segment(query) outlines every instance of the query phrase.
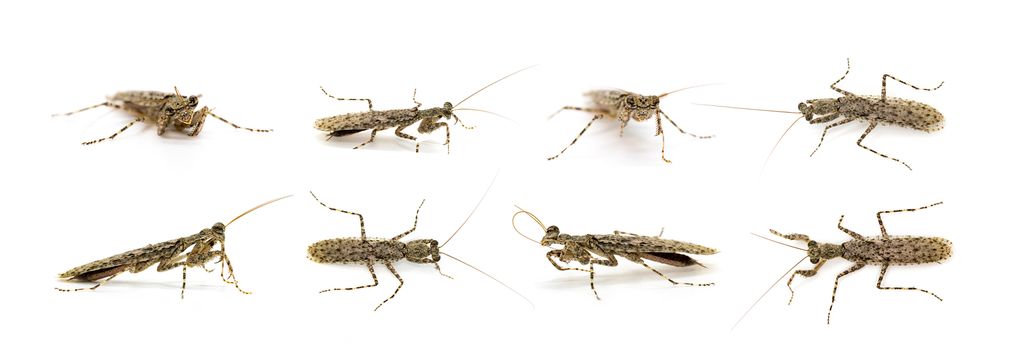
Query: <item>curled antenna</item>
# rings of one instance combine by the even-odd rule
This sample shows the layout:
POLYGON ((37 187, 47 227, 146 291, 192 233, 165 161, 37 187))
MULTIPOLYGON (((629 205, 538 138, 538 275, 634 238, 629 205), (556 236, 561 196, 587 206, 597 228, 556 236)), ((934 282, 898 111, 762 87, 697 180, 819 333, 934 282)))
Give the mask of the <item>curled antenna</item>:
POLYGON ((773 282, 771 286, 748 308, 732 327, 731 329, 735 329, 738 325, 747 315, 759 302, 769 292, 783 279, 790 273, 800 264, 808 257, 804 255, 800 260, 786 271, 783 275, 773 282))
POLYGON ((515 213, 512 219, 512 224, 515 230, 518 234, 526 239, 531 241, 537 244, 542 245, 539 241, 532 239, 520 232, 516 225, 516 217, 520 214, 526 214, 532 219, 542 228, 543 232, 547 230, 546 226, 532 213, 519 207, 520 206, 514 205, 519 211, 515 213))
POLYGON ((532 301, 522 294, 508 285, 483 271, 460 259, 450 255, 445 252, 439 252, 443 255, 453 259, 481 273, 500 284, 522 298, 527 302, 534 308, 534 304, 532 301))
POLYGON ((262 207, 272 203, 292 196, 291 194, 285 196, 274 199, 271 200, 256 206, 250 209, 239 215, 230 221, 225 225, 226 227, 238 219, 251 212, 262 207))
POLYGON ((445 245, 459 232, 472 216, 490 191, 495 181, 499 174, 499 169, 492 179, 486 189, 482 196, 473 208, 469 214, 454 233, 442 244, 437 248, 441 248, 445 245))
POLYGON ((670 94, 678 92, 685 90, 702 87, 714 85, 718 85, 720 83, 709 83, 705 84, 695 85, 678 89, 671 91, 658 95, 660 99, 670 94))
POLYGON ((499 79, 487 85, 475 92, 470 95, 454 105, 455 107, 461 104, 466 101, 480 92, 501 81, 521 72, 531 68, 536 65, 532 65, 521 69, 499 79))

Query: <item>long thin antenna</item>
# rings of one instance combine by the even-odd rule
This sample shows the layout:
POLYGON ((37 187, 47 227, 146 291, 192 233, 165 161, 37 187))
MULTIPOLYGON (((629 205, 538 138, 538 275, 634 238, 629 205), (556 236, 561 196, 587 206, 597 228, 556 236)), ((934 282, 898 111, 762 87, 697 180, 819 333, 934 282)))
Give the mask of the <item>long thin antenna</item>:
POLYGON ((521 72, 536 66, 532 65, 521 69, 499 79, 489 84, 475 92, 470 95, 453 106, 455 107, 466 101, 480 92, 501 81, 521 72))
POLYGON ((696 105, 715 107, 724 108, 745 110, 758 111, 778 113, 795 114, 801 114, 801 112, 795 111, 772 110, 768 109, 764 109, 741 107, 731 106, 710 104, 700 103, 692 103, 696 105))
POLYGON ((459 232, 472 216, 490 191, 497 178, 500 172, 499 168, 482 196, 473 208, 469 214, 454 233, 442 244, 437 248, 441 248, 445 245, 459 232))
POLYGON ((794 120, 785 130, 776 143, 772 148, 769 153, 762 167, 763 170, 766 166, 770 160, 775 150, 780 143, 787 134, 790 129, 800 120, 804 118, 804 116, 800 116, 800 117, 794 120))
POLYGON ((516 290, 512 288, 503 282, 490 275, 466 262, 462 260, 450 255, 445 252, 439 252, 443 255, 451 258, 477 271, 481 273, 505 287, 524 299, 529 303, 532 308, 535 307, 533 302, 525 296, 516 290))
POLYGON ((809 256, 803 256, 802 258, 780 277, 755 301, 737 321, 730 330, 735 329, 738 325, 747 315, 759 302, 767 294, 783 279, 809 256))
POLYGON ((239 215, 230 221, 225 225, 226 227, 238 219, 251 212, 262 207, 272 203, 292 196, 291 194, 285 196, 274 199, 271 200, 256 206, 239 215))
POLYGON ((708 83, 706 84, 702 84, 686 87, 671 91, 658 95, 660 99, 670 94, 690 89, 714 85, 718 85, 720 83, 708 83))
POLYGON ((804 249, 787 244, 786 243, 777 241, 751 232, 750 234, 763 239, 791 248, 803 251, 809 251, 806 249, 804 249))
POLYGON ((547 230, 546 226, 532 213, 519 207, 519 206, 515 205, 516 208, 521 211, 515 213, 512 219, 512 225, 517 233, 523 237, 537 244, 541 245, 541 243, 524 235, 524 234, 520 232, 516 225, 516 218, 518 215, 523 213, 528 215, 531 218, 542 228, 543 232, 547 230))
POLYGON ((462 111, 473 111, 487 113, 504 119, 512 122, 517 125, 521 124, 512 119, 500 114, 493 112, 485 110, 480 109, 468 108, 455 108, 455 110, 462 111))

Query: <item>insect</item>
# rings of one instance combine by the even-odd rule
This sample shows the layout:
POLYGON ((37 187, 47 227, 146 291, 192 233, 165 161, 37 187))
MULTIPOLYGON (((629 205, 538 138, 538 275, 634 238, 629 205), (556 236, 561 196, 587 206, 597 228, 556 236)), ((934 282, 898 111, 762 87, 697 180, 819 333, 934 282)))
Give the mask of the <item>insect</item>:
MULTIPOLYGON (((315 128, 328 133, 328 137, 339 137, 357 133, 367 130, 371 130, 370 138, 352 149, 357 149, 374 141, 376 135, 379 131, 395 127, 395 136, 412 141, 416 141, 416 137, 405 133, 404 130, 415 123, 419 122, 418 133, 428 134, 442 127, 446 130, 445 144, 450 154, 450 127, 446 122, 442 122, 441 117, 449 120, 453 119, 456 126, 459 122, 467 130, 475 127, 466 126, 454 113, 455 110, 466 110, 497 114, 483 110, 457 107, 480 92, 499 82, 532 67, 526 67, 501 78, 489 84, 470 95, 456 104, 445 102, 442 107, 419 109, 423 105, 415 99, 415 89, 412 99, 416 106, 406 109, 380 110, 374 110, 372 100, 367 98, 341 98, 333 96, 321 87, 321 91, 327 96, 339 101, 366 101, 368 105, 368 111, 338 115, 315 120, 315 128)), ((417 141, 416 146, 416 154, 420 145, 417 141)))
POLYGON ((216 118, 238 129, 242 129, 253 132, 270 132, 272 129, 254 129, 242 127, 226 120, 213 113, 207 106, 197 109, 200 95, 192 96, 182 96, 174 86, 175 93, 169 93, 154 91, 124 91, 107 98, 106 102, 64 114, 54 114, 53 116, 67 116, 102 106, 123 110, 135 117, 135 119, 116 132, 109 136, 94 140, 83 142, 82 145, 89 145, 112 139, 138 122, 150 122, 156 124, 158 135, 162 136, 170 125, 178 131, 194 137, 200 133, 207 115, 216 118))
POLYGON ((544 230, 545 234, 540 243, 525 236, 514 226, 515 230, 523 237, 544 246, 563 245, 562 249, 554 249, 546 253, 546 257, 555 268, 561 271, 574 270, 589 273, 590 285, 595 297, 601 301, 594 284, 594 265, 617 266, 617 255, 640 264, 674 285, 711 286, 715 284, 709 283, 698 284, 674 281, 662 273, 648 265, 644 260, 649 260, 676 267, 705 266, 688 255, 713 255, 719 250, 695 244, 661 238, 661 233, 656 237, 648 237, 615 230, 613 234, 587 235, 571 235, 561 233, 557 226, 546 227, 534 214, 519 207, 512 220, 513 224, 518 215, 523 213, 529 216, 544 230), (565 263, 576 261, 583 265, 588 265, 589 269, 562 267, 556 260, 565 263), (600 260, 595 255, 606 258, 600 260))
MULTIPOLYGON (((832 123, 825 126, 819 143, 810 154, 811 158, 821 146, 829 129, 858 120, 866 121, 869 125, 856 142, 858 146, 884 158, 900 163, 910 170, 913 170, 907 163, 866 146, 862 142, 874 128, 881 124, 895 125, 929 133, 943 129, 944 117, 938 110, 924 103, 893 97, 887 97, 886 86, 888 78, 917 90, 934 91, 942 87, 943 81, 937 87, 930 89, 918 87, 887 74, 882 75, 882 88, 880 96, 871 96, 857 95, 836 87, 850 72, 850 61, 847 59, 847 69, 844 75, 829 87, 843 96, 835 98, 812 99, 799 103, 797 112, 748 108, 706 104, 701 104, 716 107, 796 114, 803 114, 786 129, 781 138, 802 118, 811 124, 832 123)), ((780 137, 775 146, 782 141, 780 137)))
POLYGON ((463 261, 440 250, 445 245, 458 233, 478 207, 478 203, 466 219, 443 245, 432 239, 418 239, 406 242, 399 241, 409 234, 415 231, 420 210, 425 201, 422 202, 417 210, 413 227, 405 232, 389 239, 366 237, 363 215, 357 213, 329 207, 321 201, 311 192, 312 196, 324 207, 333 211, 358 216, 360 224, 361 234, 359 238, 334 238, 316 242, 308 247, 308 258, 314 262, 323 263, 356 264, 365 264, 373 279, 373 283, 354 287, 324 289, 319 292, 344 291, 375 287, 380 285, 373 266, 378 263, 382 264, 399 280, 399 285, 391 295, 375 307, 374 312, 395 296, 405 283, 394 267, 394 262, 404 259, 416 264, 433 264, 440 275, 452 278, 441 271, 438 263, 442 254, 470 267, 499 283, 523 298, 531 305, 531 301, 512 288, 488 274, 463 261))
POLYGON ((210 228, 202 229, 199 233, 146 246, 82 265, 71 269, 59 275, 61 279, 95 282, 102 280, 90 288, 67 289, 55 288, 60 291, 69 292, 96 289, 123 272, 139 273, 156 264, 158 272, 163 272, 182 266, 182 276, 181 299, 183 298, 186 285, 186 272, 188 267, 200 267, 211 273, 205 266, 211 259, 218 258, 215 263, 221 263, 220 276, 225 283, 233 285, 236 289, 245 294, 251 294, 239 287, 238 281, 234 275, 233 268, 225 250, 225 228, 234 221, 257 209, 274 202, 292 196, 290 195, 271 200, 246 211, 225 224, 216 223, 210 228), (218 250, 213 250, 218 243, 218 250), (226 269, 229 275, 225 276, 226 269))
POLYGON ((952 245, 950 241, 937 237, 901 236, 888 235, 882 219, 883 214, 915 211, 929 208, 944 203, 939 202, 918 208, 879 211, 876 216, 881 229, 881 236, 865 237, 843 226, 844 214, 839 218, 838 229, 850 236, 851 240, 839 244, 823 243, 812 240, 805 234, 783 234, 771 229, 771 233, 785 239, 806 242, 807 249, 789 246, 793 248, 806 251, 806 255, 788 271, 791 271, 808 257, 814 268, 794 271, 786 284, 790 291, 789 305, 795 296, 791 284, 795 276, 812 277, 829 259, 840 258, 853 262, 853 266, 838 274, 835 281, 826 321, 830 325, 830 317, 833 307, 840 278, 858 270, 867 265, 881 265, 880 274, 876 285, 879 290, 907 290, 920 291, 942 301, 936 294, 923 289, 912 287, 886 287, 882 285, 885 274, 889 266, 921 264, 940 262, 951 257, 952 245))
POLYGON ((550 118, 565 110, 573 110, 593 113, 594 117, 588 123, 579 133, 572 142, 556 155, 548 158, 548 160, 556 159, 561 155, 580 138, 595 121, 606 117, 618 119, 620 123, 620 135, 622 138, 624 129, 631 119, 638 122, 644 121, 654 116, 656 121, 656 136, 662 135, 661 157, 667 164, 672 162, 665 157, 665 138, 662 126, 662 116, 668 121, 680 132, 700 139, 712 138, 714 135, 700 136, 686 132, 681 128, 667 115, 659 107, 660 99, 670 94, 702 85, 680 89, 655 96, 642 95, 622 90, 593 90, 584 94, 590 98, 592 107, 585 107, 565 106, 550 116, 550 118))

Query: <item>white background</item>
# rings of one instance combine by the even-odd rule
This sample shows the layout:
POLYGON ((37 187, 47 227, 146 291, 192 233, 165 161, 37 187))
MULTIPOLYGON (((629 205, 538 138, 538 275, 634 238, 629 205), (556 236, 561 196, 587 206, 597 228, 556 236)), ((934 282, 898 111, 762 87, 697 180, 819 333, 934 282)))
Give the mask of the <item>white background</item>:
MULTIPOLYGON (((2 103, 4 286, 0 291, 4 348, 70 345, 87 347, 298 346, 357 348, 591 347, 685 347, 711 344, 818 349, 892 345, 946 347, 966 343, 999 344, 1010 323, 1009 223, 1010 78, 1009 11, 987 5, 886 4, 879 2, 788 3, 516 2, 392 2, 254 5, 178 1, 147 4, 40 2, 2 6, 2 103), (749 235, 773 228, 832 243, 849 239, 834 226, 843 213, 846 226, 866 235, 877 235, 876 211, 920 206, 938 201, 946 204, 925 211, 887 216, 889 233, 941 236, 954 242, 954 257, 941 264, 890 268, 884 285, 928 288, 944 298, 943 303, 919 292, 876 290, 877 267, 870 266, 842 279, 830 326, 825 317, 835 274, 851 266, 848 261, 830 261, 816 277, 796 280, 796 301, 789 307, 783 279, 733 331, 734 322, 802 253, 749 235), (721 254, 698 257, 709 269, 658 268, 678 281, 717 283, 714 287, 674 287, 629 261, 596 270, 600 302, 591 295, 585 273, 556 271, 543 257, 547 250, 517 236, 509 224, 516 203, 572 234, 609 233, 616 229, 650 235, 665 227, 665 237, 719 248, 721 254), (430 266, 396 263, 406 283, 397 297, 376 312, 371 311, 398 283, 381 265, 379 288, 318 294, 319 289, 367 284, 370 276, 363 266, 322 266, 305 259, 305 246, 317 240, 358 235, 356 218, 323 210, 307 193, 311 189, 332 206, 364 213, 368 235, 389 238, 409 228, 418 201, 427 198, 415 237, 445 241, 469 213, 496 172, 500 176, 474 216, 446 249, 525 293, 535 307, 485 277, 447 258, 441 267, 456 279, 441 278, 430 266), (859 94, 878 94, 884 72, 927 88, 946 81, 940 90, 925 93, 889 82, 888 95, 928 102, 947 116, 947 128, 934 134, 879 126, 865 144, 912 164, 913 171, 854 146, 865 125, 857 123, 834 129, 812 158, 822 127, 800 124, 790 131, 763 171, 764 158, 793 115, 707 108, 692 102, 791 110, 804 99, 836 96, 827 86, 843 73, 847 56, 853 70, 840 87, 859 94), (54 278, 69 268, 133 248, 193 233, 284 193, 295 196, 252 213, 227 228, 229 253, 242 286, 255 294, 243 296, 210 274, 190 269, 185 301, 178 298, 180 272, 125 274, 93 292, 60 293, 52 287, 85 287, 54 278), (321 84, 336 96, 373 98, 376 109, 409 108, 413 88, 426 107, 458 101, 490 81, 533 63, 539 65, 488 89, 463 105, 502 113, 514 122, 474 112, 458 114, 476 130, 452 129, 452 155, 444 153, 442 132, 425 135, 422 154, 387 130, 365 149, 351 150, 369 134, 329 140, 310 126, 316 118, 365 110, 364 103, 332 101, 317 90, 321 84), (91 105, 120 90, 172 90, 173 85, 213 107, 218 114, 243 126, 276 129, 272 134, 248 134, 211 119, 197 138, 136 126, 110 142, 81 147, 80 142, 106 136, 130 120, 124 113, 103 108, 59 119, 48 116, 91 105), (615 87, 650 95, 703 83, 720 83, 667 96, 661 107, 686 130, 718 137, 696 141, 666 126, 669 165, 661 162, 653 123, 631 123, 621 139, 615 121, 599 121, 563 157, 547 163, 588 122, 590 115, 568 111, 547 122, 545 117, 564 105, 584 105, 584 90, 615 87)), ((519 218, 520 227, 530 238, 541 236, 535 224, 519 218)))

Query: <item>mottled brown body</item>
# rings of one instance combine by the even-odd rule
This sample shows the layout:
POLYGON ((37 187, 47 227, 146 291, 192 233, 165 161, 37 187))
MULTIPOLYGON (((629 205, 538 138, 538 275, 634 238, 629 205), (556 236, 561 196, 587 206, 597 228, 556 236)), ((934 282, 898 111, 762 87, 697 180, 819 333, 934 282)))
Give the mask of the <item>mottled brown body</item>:
POLYGON ((850 61, 848 67, 844 75, 831 85, 832 89, 844 95, 837 98, 811 99, 799 104, 798 109, 804 119, 811 124, 832 123, 825 127, 818 145, 812 152, 811 156, 819 149, 829 129, 857 120, 862 120, 869 123, 868 127, 856 142, 858 146, 884 158, 893 160, 912 170, 908 164, 896 158, 885 155, 862 144, 862 142, 877 125, 884 123, 927 132, 934 132, 943 128, 944 117, 938 110, 926 104, 906 99, 886 97, 886 82, 888 78, 916 89, 930 91, 940 88, 944 82, 932 89, 920 88, 887 74, 882 76, 882 92, 880 96, 861 96, 838 88, 837 84, 845 78, 850 70, 850 61))
POLYGON ((682 133, 697 138, 710 138, 714 136, 700 136, 686 132, 681 128, 659 108, 660 98, 679 90, 659 95, 642 95, 624 90, 611 89, 607 90, 594 90, 584 93, 590 100, 590 107, 565 106, 552 115, 554 116, 564 110, 574 110, 588 112, 594 114, 593 118, 575 138, 572 142, 556 155, 547 159, 552 160, 560 156, 582 136, 594 121, 604 118, 612 118, 620 121, 620 134, 622 138, 624 129, 630 120, 639 121, 644 121, 654 117, 656 121, 656 136, 662 135, 662 160, 668 163, 672 163, 664 157, 665 139, 661 121, 663 116, 667 120, 682 133))
POLYGON ((804 113, 813 113, 818 115, 807 120, 812 124, 823 123, 837 120, 841 121, 861 119, 873 122, 895 125, 926 132, 940 131, 943 127, 944 119, 942 114, 934 108, 926 104, 911 100, 884 96, 854 95, 846 92, 847 95, 837 98, 811 99, 801 104, 800 111, 804 113))
POLYGON ((216 238, 213 229, 205 229, 198 233, 193 235, 148 245, 103 259, 97 260, 71 269, 59 275, 60 278, 92 282, 108 276, 100 274, 106 271, 113 271, 119 268, 129 268, 129 272, 137 273, 161 261, 166 261, 166 257, 174 257, 179 255, 181 251, 200 242, 204 244, 214 244, 216 238))
POLYGON ((148 245, 103 259, 97 260, 71 269, 58 276, 63 279, 93 282, 104 280, 92 287, 71 290, 56 288, 61 291, 77 291, 86 289, 93 290, 123 272, 139 273, 156 264, 158 273, 183 266, 183 283, 181 289, 181 299, 186 286, 186 269, 196 267, 207 270, 206 264, 217 257, 222 264, 221 276, 224 282, 235 285, 238 291, 249 293, 240 289, 224 247, 224 236, 225 224, 217 223, 210 228, 203 229, 197 234, 148 245), (223 274, 227 269, 229 273, 228 277, 223 274))
MULTIPOLYGON (((377 132, 391 128, 395 128, 395 133, 398 137, 414 141, 417 137, 404 133, 405 129, 418 122, 419 126, 417 132, 424 134, 429 134, 441 127, 445 128, 447 133, 445 143, 448 147, 449 154, 449 124, 440 121, 441 118, 454 119, 456 124, 460 121, 453 111, 453 106, 447 101, 443 107, 439 107, 419 110, 421 104, 417 102, 415 107, 406 109, 383 110, 379 111, 373 110, 371 101, 370 111, 345 114, 315 120, 315 128, 328 133, 329 137, 340 137, 372 129, 371 136, 369 140, 355 147, 357 149, 373 141, 377 132)), ((417 143, 416 152, 420 149, 417 143)), ((347 99, 335 98, 342 101, 347 99)))
POLYGON ((610 90, 594 90, 586 92, 584 95, 590 99, 592 109, 600 112, 608 117, 618 119, 621 124, 621 134, 623 129, 631 119, 638 121, 643 121, 657 115, 659 110, 660 96, 642 95, 622 90, 608 89, 610 90))
POLYGON ((440 250, 436 240, 428 239, 421 239, 404 242, 398 241, 402 238, 413 232, 417 226, 419 211, 425 201, 421 203, 416 213, 415 220, 411 229, 390 239, 372 238, 366 236, 364 220, 361 214, 334 208, 328 206, 321 201, 311 192, 314 198, 324 207, 334 211, 357 216, 360 222, 361 234, 360 238, 338 238, 319 241, 308 246, 307 255, 310 260, 321 263, 361 264, 366 265, 373 279, 373 284, 344 288, 333 288, 320 291, 320 293, 341 290, 353 290, 374 287, 380 284, 373 267, 375 263, 384 264, 387 268, 399 281, 399 285, 391 296, 380 303, 375 309, 376 310, 394 297, 405 283, 394 268, 393 262, 404 259, 414 263, 425 264, 432 263, 439 273, 440 250))
POLYGON ((200 96, 182 96, 178 91, 174 93, 169 93, 154 91, 129 91, 119 92, 107 98, 105 102, 76 111, 63 114, 61 115, 69 115, 102 106, 120 109, 132 115, 136 118, 111 136, 82 143, 88 145, 114 138, 120 133, 138 122, 148 122, 157 126, 157 134, 162 136, 170 125, 178 131, 194 137, 200 133, 207 116, 212 116, 236 128, 256 132, 268 132, 272 130, 243 128, 216 115, 207 106, 197 109, 200 96))
POLYGON ((552 265, 560 271, 575 270, 589 273, 590 286, 596 298, 600 299, 594 284, 594 265, 618 266, 617 255, 639 264, 675 285, 710 286, 714 283, 697 284, 674 281, 647 264, 644 260, 649 260, 676 267, 705 266, 688 255, 710 255, 718 253, 718 250, 696 244, 666 239, 660 237, 648 237, 625 232, 617 231, 610 235, 573 235, 560 233, 560 229, 556 226, 545 227, 534 214, 519 208, 519 212, 515 213, 514 218, 523 213, 528 215, 542 227, 545 233, 539 244, 548 247, 563 245, 563 248, 550 250, 546 256, 552 265), (563 263, 576 262, 583 265, 588 265, 589 269, 562 267, 557 260, 563 263))
MULTIPOLYGON (((442 107, 420 109, 421 105, 415 98, 414 89, 412 99, 416 106, 406 109, 380 110, 373 110, 372 99, 364 98, 341 98, 333 96, 321 87, 321 91, 327 96, 339 101, 364 101, 368 103, 368 111, 338 115, 325 118, 317 119, 314 124, 316 129, 326 132, 331 137, 338 137, 353 134, 367 130, 371 130, 370 138, 352 149, 357 149, 374 141, 376 135, 379 131, 395 127, 395 133, 397 137, 413 141, 417 141, 415 136, 404 133, 405 129, 418 122, 419 126, 417 131, 422 134, 428 134, 442 127, 446 131, 445 142, 448 154, 450 153, 450 125, 440 119, 454 120, 454 124, 462 123, 462 127, 469 129, 473 128, 463 124, 458 116, 454 114, 455 109, 466 110, 457 107, 468 99, 489 87, 505 79, 531 67, 526 67, 501 78, 485 86, 456 104, 445 102, 442 107)), ((420 144, 416 142, 416 153, 418 153, 420 144)))
POLYGON ((439 250, 434 250, 430 248, 436 245, 436 241, 429 239, 414 240, 407 243, 389 239, 369 238, 337 238, 320 241, 313 244, 308 248, 308 255, 311 260, 320 263, 330 263, 361 264, 370 259, 381 261, 396 261, 412 257, 413 262, 426 263, 439 260, 439 250), (413 254, 409 251, 426 252, 422 254, 413 254))
POLYGON ((271 203, 289 197, 285 196, 261 204, 241 214, 226 224, 216 223, 209 228, 203 229, 196 234, 149 245, 88 263, 68 270, 57 277, 64 279, 94 282, 103 280, 91 288, 66 289, 56 288, 61 291, 70 291, 93 290, 107 282, 122 272, 139 273, 158 263, 157 271, 162 272, 183 266, 182 276, 181 299, 186 286, 186 271, 188 267, 199 267, 209 272, 205 265, 215 258, 219 259, 214 263, 221 263, 220 276, 225 283, 234 285, 236 289, 245 294, 250 294, 240 288, 234 274, 233 268, 225 250, 225 228, 231 223, 250 212, 271 203), (230 276, 224 275, 227 270, 230 276))
POLYGON ((888 238, 876 237, 865 237, 861 240, 853 240, 842 243, 843 253, 842 258, 855 262, 862 262, 868 264, 882 264, 901 265, 922 264, 942 261, 950 257, 952 244, 947 239, 933 237, 899 236, 892 236, 888 238))
POLYGON ((912 287, 883 287, 882 282, 888 267, 892 265, 907 265, 940 262, 950 257, 952 253, 952 243, 946 239, 935 237, 903 236, 892 236, 888 235, 881 216, 886 213, 909 212, 929 208, 943 203, 939 202, 918 208, 883 211, 876 213, 882 234, 876 237, 866 237, 842 226, 844 215, 840 217, 838 228, 853 239, 840 244, 822 243, 812 240, 806 234, 783 234, 771 229, 771 233, 787 239, 807 242, 807 255, 811 263, 816 264, 812 269, 795 271, 787 283, 791 293, 790 304, 794 296, 791 285, 796 274, 811 278, 829 259, 840 258, 854 262, 853 266, 838 275, 835 282, 827 318, 829 325, 839 279, 867 265, 881 265, 881 270, 877 285, 878 289, 918 290, 942 300, 939 296, 926 290, 912 287))

